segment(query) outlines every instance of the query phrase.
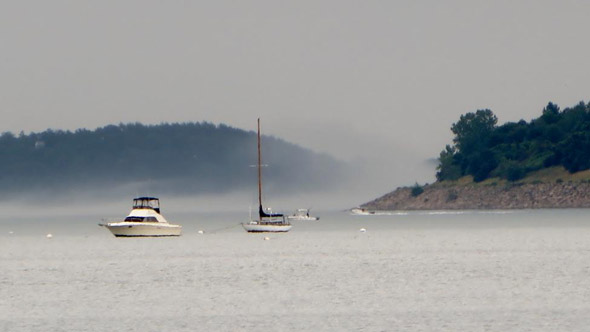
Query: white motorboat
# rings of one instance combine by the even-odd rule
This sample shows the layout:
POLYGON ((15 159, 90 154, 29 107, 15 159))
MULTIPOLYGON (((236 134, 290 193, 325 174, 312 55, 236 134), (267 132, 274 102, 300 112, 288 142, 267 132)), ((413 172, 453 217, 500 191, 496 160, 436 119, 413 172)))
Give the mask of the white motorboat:
POLYGON ((291 215, 287 216, 288 220, 303 221, 319 221, 320 217, 314 217, 309 214, 310 209, 298 209, 293 213, 295 214, 291 215))
POLYGON ((152 237, 175 236, 180 236, 182 228, 180 225, 171 224, 160 214, 160 203, 158 198, 152 197, 138 197, 133 200, 133 206, 131 212, 123 221, 109 222, 105 224, 98 224, 107 228, 117 237, 152 237))
POLYGON ((355 215, 374 215, 375 213, 374 211, 370 211, 363 208, 353 208, 351 209, 350 210, 350 214, 355 215))
POLYGON ((261 152, 260 119, 258 119, 258 130, 257 134, 258 146, 258 161, 257 165, 258 175, 258 185, 259 217, 258 219, 252 220, 248 223, 243 223, 242 226, 248 232, 288 232, 292 227, 292 226, 283 214, 275 214, 271 212, 267 213, 263 210, 262 203, 262 182, 261 165, 262 165, 261 152))

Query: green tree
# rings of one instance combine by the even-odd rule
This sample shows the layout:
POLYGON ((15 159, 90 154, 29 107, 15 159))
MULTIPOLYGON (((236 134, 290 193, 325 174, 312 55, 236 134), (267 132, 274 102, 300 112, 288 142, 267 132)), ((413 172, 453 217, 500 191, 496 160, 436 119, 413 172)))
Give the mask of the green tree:
POLYGON ((448 144, 443 151, 442 150, 438 159, 439 163, 437 167, 436 177, 438 181, 451 180, 456 180, 462 176, 461 168, 456 161, 456 149, 448 144))
POLYGON ((541 118, 544 122, 548 124, 552 124, 560 120, 559 111, 560 111, 559 107, 551 102, 549 102, 547 106, 543 109, 543 113, 541 117, 541 118))
POLYGON ((471 112, 461 116, 458 122, 452 125, 451 130, 455 135, 453 141, 459 152, 468 155, 477 151, 480 151, 485 149, 497 123, 497 117, 488 109, 479 110, 474 113, 471 112))
POLYGON ((416 182, 414 186, 412 187, 411 191, 411 195, 412 197, 416 197, 423 193, 425 189, 416 182))
POLYGON ((561 146, 561 150, 563 154, 562 161, 563 165, 568 171, 572 173, 590 168, 590 132, 577 132, 568 138, 561 146))
POLYGON ((478 152, 470 156, 468 173, 472 175, 475 182, 479 182, 485 180, 490 174, 499 164, 498 159, 494 153, 491 150, 487 149, 480 152, 478 152))

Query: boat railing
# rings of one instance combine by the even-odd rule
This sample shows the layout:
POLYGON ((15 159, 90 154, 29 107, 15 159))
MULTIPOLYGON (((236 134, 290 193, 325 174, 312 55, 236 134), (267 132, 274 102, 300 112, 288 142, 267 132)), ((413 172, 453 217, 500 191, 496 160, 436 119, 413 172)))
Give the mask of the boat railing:
POLYGON ((281 217, 269 217, 261 218, 258 222, 258 224, 263 225, 267 225, 286 224, 290 224, 288 220, 283 216, 279 216, 281 217))
POLYGON ((122 222, 125 220, 121 218, 112 217, 108 217, 110 218, 101 218, 101 222, 105 223, 109 223, 122 222))

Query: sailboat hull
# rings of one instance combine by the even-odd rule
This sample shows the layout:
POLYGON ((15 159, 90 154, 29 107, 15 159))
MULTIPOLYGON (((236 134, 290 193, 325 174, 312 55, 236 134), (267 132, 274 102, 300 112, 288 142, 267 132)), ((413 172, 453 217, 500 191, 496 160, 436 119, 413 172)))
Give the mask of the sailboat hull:
POLYGON ((248 232, 288 232, 292 227, 292 225, 288 224, 260 224, 256 222, 250 222, 252 223, 242 224, 243 228, 248 232))

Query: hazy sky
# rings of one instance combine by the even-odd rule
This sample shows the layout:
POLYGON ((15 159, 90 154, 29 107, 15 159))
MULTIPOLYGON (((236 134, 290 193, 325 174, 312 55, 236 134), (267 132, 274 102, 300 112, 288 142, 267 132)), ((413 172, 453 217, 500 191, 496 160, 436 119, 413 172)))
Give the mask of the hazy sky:
POLYGON ((138 1, 0 1, 0 130, 14 133, 58 129, 94 128, 108 124, 138 121, 144 123, 208 121, 254 130, 257 117, 262 117, 263 131, 320 152, 326 152, 343 159, 369 161, 375 171, 390 171, 390 180, 371 182, 375 191, 383 191, 394 186, 433 180, 434 172, 424 161, 437 156, 444 145, 451 142, 450 125, 466 112, 490 107, 502 122, 536 118, 549 100, 563 107, 590 100, 590 18, 590 1, 436 1, 138 1))

